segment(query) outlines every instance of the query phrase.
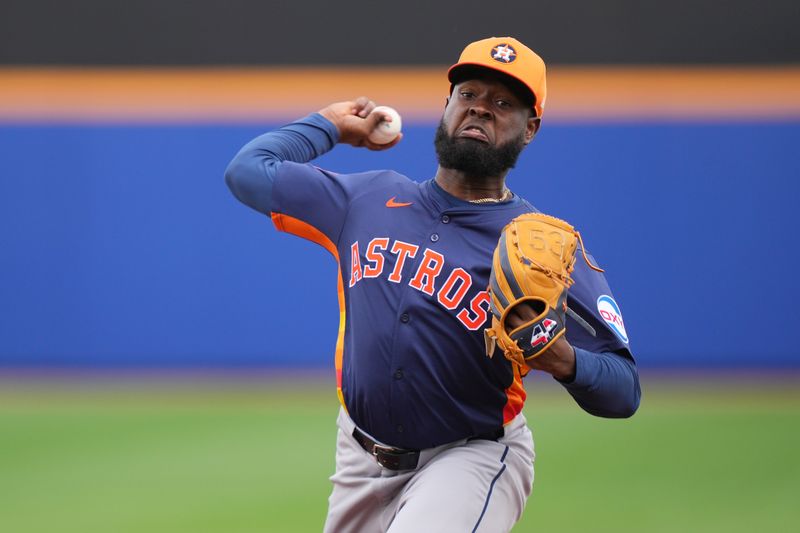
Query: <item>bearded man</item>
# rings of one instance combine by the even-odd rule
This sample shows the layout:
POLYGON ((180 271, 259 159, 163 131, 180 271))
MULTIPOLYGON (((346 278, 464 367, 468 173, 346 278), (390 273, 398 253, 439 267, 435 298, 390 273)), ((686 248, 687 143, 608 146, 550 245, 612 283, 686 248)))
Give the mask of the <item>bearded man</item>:
MULTIPOLYGON (((617 305, 602 274, 576 264, 569 303, 579 316, 567 318, 566 333, 523 369, 501 356, 487 357, 484 336, 491 314, 487 290, 494 251, 503 227, 518 215, 536 211, 532 204, 510 191, 505 182, 520 153, 540 129, 546 96, 545 64, 539 56, 515 38, 489 38, 469 44, 448 72, 450 95, 434 141, 439 164, 434 178, 420 183, 391 170, 342 175, 307 163, 342 143, 374 150, 392 149, 401 139, 379 146, 368 139, 385 115, 372 112, 376 104, 366 97, 338 103, 251 141, 234 158, 225 174, 229 188, 241 202, 271 217, 276 228, 316 242, 333 254, 339 265, 340 328, 334 360, 340 404, 335 467, 325 532, 509 531, 521 516, 533 482, 534 443, 521 408, 526 397, 522 378, 531 368, 551 374, 586 412, 603 417, 629 417, 637 410, 640 394, 638 375, 624 328, 610 324, 602 306, 617 305)), ((525 320, 523 307, 508 323, 525 320)))

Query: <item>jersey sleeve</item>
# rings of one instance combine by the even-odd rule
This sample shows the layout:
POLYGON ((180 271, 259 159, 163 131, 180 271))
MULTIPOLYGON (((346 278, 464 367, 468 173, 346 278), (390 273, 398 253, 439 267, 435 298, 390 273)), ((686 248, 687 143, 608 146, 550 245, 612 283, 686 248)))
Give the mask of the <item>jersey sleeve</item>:
POLYGON ((322 169, 314 165, 285 161, 278 166, 273 188, 272 203, 272 216, 273 222, 278 230, 294 234, 321 244, 335 254, 331 247, 338 243, 353 198, 367 190, 380 173, 374 172, 355 174, 340 174, 322 169))
POLYGON ((561 383, 582 409, 593 415, 608 418, 626 418, 632 416, 638 409, 641 397, 641 390, 638 373, 633 359, 615 353, 597 353, 588 351, 575 346, 575 376, 569 381, 561 383))
MULTIPOLYGON (((575 282, 568 292, 568 306, 595 331, 594 335, 572 317, 567 316, 567 340, 573 345, 594 353, 609 352, 624 354, 633 360, 628 336, 619 306, 615 300, 604 274, 590 269, 581 257, 582 253, 578 250, 573 278, 575 282)), ((596 264, 594 258, 587 253, 589 260, 596 264)))
MULTIPOLYGON (((614 298, 604 274, 591 269, 581 257, 583 253, 579 248, 573 276, 575 283, 568 291, 568 306, 593 330, 594 334, 568 314, 566 338, 575 350, 576 365, 574 378, 567 382, 561 382, 582 409, 595 416, 621 418, 632 416, 639 407, 641 392, 638 374, 620 309, 614 298)), ((594 264, 598 263, 587 253, 588 258, 594 264)))
POLYGON ((323 245, 333 252, 332 245, 338 241, 350 201, 363 183, 370 181, 374 174, 342 175, 327 171, 307 163, 332 149, 338 141, 338 131, 331 122, 317 112, 307 117, 255 138, 244 146, 229 164, 225 174, 226 183, 236 198, 256 210, 270 216, 278 230, 295 234, 323 245))
POLYGON ((227 167, 225 174, 225 181, 234 196, 243 203, 260 212, 269 215, 272 210, 272 188, 278 166, 284 161, 307 162, 329 151, 338 142, 338 131, 334 125, 317 112, 279 129, 259 136, 248 143, 239 151, 227 167))

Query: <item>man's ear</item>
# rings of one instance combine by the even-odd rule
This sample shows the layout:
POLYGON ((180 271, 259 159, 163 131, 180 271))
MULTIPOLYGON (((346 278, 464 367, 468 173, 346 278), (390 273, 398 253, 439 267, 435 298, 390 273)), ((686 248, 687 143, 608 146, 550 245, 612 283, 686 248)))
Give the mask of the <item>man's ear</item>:
POLYGON ((449 96, 445 98, 445 110, 449 104, 450 98, 450 96, 449 96))
POLYGON ((535 136, 539 129, 541 124, 541 118, 532 116, 527 119, 525 138, 525 145, 531 142, 535 136))

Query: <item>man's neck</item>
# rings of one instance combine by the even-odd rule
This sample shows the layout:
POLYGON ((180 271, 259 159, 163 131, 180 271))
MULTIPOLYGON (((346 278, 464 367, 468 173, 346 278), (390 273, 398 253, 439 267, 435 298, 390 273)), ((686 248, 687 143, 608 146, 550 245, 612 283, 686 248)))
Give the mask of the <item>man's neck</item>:
POLYGON ((439 166, 434 179, 439 186, 448 193, 460 199, 467 201, 489 198, 499 199, 503 197, 505 188, 505 174, 494 177, 484 177, 478 178, 466 175, 460 171, 439 166))

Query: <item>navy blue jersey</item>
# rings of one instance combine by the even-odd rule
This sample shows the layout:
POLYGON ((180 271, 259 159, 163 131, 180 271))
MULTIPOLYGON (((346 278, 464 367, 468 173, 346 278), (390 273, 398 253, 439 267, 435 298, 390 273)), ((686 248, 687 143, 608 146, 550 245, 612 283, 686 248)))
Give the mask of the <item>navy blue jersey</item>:
MULTIPOLYGON (((279 164, 272 187, 271 210, 275 227, 321 244, 338 259, 341 321, 335 359, 340 399, 355 423, 379 440, 400 447, 422 449, 493 430, 513 419, 523 406, 525 394, 520 374, 502 355, 486 357, 482 330, 490 324, 488 285, 492 255, 503 227, 516 216, 536 209, 518 196, 502 204, 474 204, 452 197, 431 180, 420 184, 398 173, 386 170, 343 175, 309 165, 286 161, 279 164)), ((629 356, 628 341, 620 313, 603 275, 590 269, 579 258, 573 276, 576 282, 570 290, 569 306, 596 329, 595 337, 568 317, 566 338, 576 349, 595 353, 612 352, 629 356)))
MULTIPOLYGON (((317 113, 253 139, 242 148, 226 169, 226 181, 233 194, 246 205, 271 216, 277 228, 319 243, 335 256, 339 265, 339 298, 341 319, 335 359, 340 401, 361 429, 394 446, 422 449, 491 431, 512 420, 521 409, 526 397, 520 373, 500 353, 489 359, 485 354, 482 331, 490 322, 487 288, 492 254, 503 226, 519 214, 536 210, 527 202, 517 197, 501 204, 476 205, 448 195, 433 180, 419 184, 391 170, 341 176, 305 163, 335 147, 339 137, 335 125, 317 113)), ((578 259, 568 304, 598 332, 594 337, 568 316, 566 337, 575 349, 575 378, 559 382, 585 411, 601 417, 630 417, 639 405, 640 387, 621 314, 604 278, 578 259)))

